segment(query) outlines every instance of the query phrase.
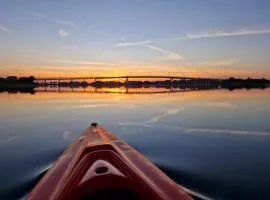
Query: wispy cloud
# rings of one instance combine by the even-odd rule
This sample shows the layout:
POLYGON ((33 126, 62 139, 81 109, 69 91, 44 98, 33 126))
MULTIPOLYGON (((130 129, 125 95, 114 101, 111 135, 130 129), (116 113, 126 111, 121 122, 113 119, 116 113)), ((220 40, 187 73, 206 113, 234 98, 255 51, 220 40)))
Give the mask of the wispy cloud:
POLYGON ((143 46, 147 48, 158 52, 163 54, 164 55, 163 59, 183 59, 185 58, 181 55, 174 52, 173 52, 166 50, 154 45, 151 44, 155 42, 150 40, 144 40, 146 41, 132 42, 121 42, 116 44, 117 46, 122 47, 126 47, 139 46, 143 46))
POLYGON ((127 37, 128 36, 124 35, 123 36, 122 35, 120 39, 121 43, 124 43, 126 41, 127 37))
POLYGON ((184 40, 201 39, 208 38, 225 37, 239 36, 248 35, 253 35, 266 34, 270 34, 270 29, 240 29, 242 30, 225 31, 223 30, 211 32, 202 33, 194 34, 187 34, 186 36, 182 37, 174 38, 177 40, 184 40))
POLYGON ((208 61, 200 62, 196 63, 196 65, 211 66, 228 66, 239 62, 239 60, 237 59, 228 59, 228 60, 212 61, 208 61))
POLYGON ((61 46, 56 48, 60 49, 58 50, 72 51, 78 51, 79 50, 77 46, 61 46))
POLYGON ((211 38, 224 37, 242 36, 249 35, 255 35, 270 34, 270 28, 263 28, 259 29, 241 29, 229 31, 224 30, 212 31, 214 32, 195 33, 193 34, 189 33, 181 37, 166 39, 157 40, 153 41, 154 40, 148 40, 132 42, 124 42, 121 40, 125 39, 125 37, 120 40, 123 42, 118 42, 116 45, 120 47, 137 46, 144 46, 146 45, 153 46, 152 44, 159 42, 159 43, 164 42, 170 42, 178 40, 184 40, 203 39, 211 38))
POLYGON ((160 115, 152 118, 146 122, 144 123, 153 123, 157 122, 162 118, 169 117, 167 116, 175 115, 183 111, 184 111, 183 107, 182 109, 168 109, 167 111, 160 115))
POLYGON ((89 30, 95 29, 97 26, 98 25, 93 24, 89 26, 89 30))
POLYGON ((58 35, 63 38, 64 37, 68 36, 68 32, 67 31, 63 29, 59 29, 58 31, 58 35))
POLYGON ((168 59, 177 59, 175 60, 179 59, 181 60, 185 58, 181 55, 174 52, 169 51, 153 45, 145 44, 146 45, 142 45, 150 49, 157 51, 161 53, 166 57, 163 58, 168 59))
POLYGON ((52 19, 43 14, 30 11, 26 11, 27 14, 41 18, 49 20, 52 19))
POLYGON ((57 23, 62 24, 73 27, 77 27, 77 26, 74 22, 70 21, 63 20, 59 19, 51 19, 57 23))
POLYGON ((154 43, 154 41, 148 40, 144 41, 134 42, 120 42, 115 45, 122 47, 135 46, 140 46, 149 44, 154 43))
POLYGON ((41 13, 39 13, 27 11, 27 14, 38 17, 43 19, 52 21, 59 24, 66 25, 72 27, 77 27, 76 23, 75 23, 71 21, 61 19, 57 18, 53 18, 41 13))
POLYGON ((122 64, 114 63, 108 63, 102 62, 86 61, 63 61, 59 60, 56 62, 69 64, 84 65, 94 65, 109 66, 119 66, 122 64))
POLYGON ((9 32, 11 30, 6 27, 1 25, 0 25, 0 30, 2 31, 9 32))
MULTIPOLYGON (((174 52, 169 51, 153 45, 154 44, 158 42, 170 42, 178 40, 183 40, 204 39, 210 38, 225 37, 229 37, 238 36, 253 35, 270 34, 270 28, 266 28, 264 29, 241 29, 229 31, 220 30, 218 31, 202 33, 192 34, 188 34, 184 35, 186 36, 169 39, 158 40, 154 41, 152 40, 148 40, 133 42, 118 42, 116 45, 120 47, 141 46, 147 47, 148 48, 159 52, 165 55, 165 59, 183 59, 185 58, 181 55, 174 52)), ((207 62, 199 63, 199 65, 220 66, 235 64, 235 63, 239 61, 235 59, 229 59, 231 60, 227 60, 218 62, 207 62)), ((121 38, 121 40, 125 40, 125 36, 124 38, 121 38)))

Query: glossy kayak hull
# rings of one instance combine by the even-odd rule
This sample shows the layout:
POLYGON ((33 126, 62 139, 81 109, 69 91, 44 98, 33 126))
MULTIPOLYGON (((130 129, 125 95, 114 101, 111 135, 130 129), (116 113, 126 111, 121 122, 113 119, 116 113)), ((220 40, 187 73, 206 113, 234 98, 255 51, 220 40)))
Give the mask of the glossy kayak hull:
POLYGON ((97 124, 93 123, 90 127, 86 129, 82 135, 67 148, 28 196, 27 198, 31 200, 56 199, 136 199, 157 199, 172 200, 176 199, 183 200, 187 200, 192 199, 186 192, 160 170, 152 163, 126 143, 107 131, 97 124))

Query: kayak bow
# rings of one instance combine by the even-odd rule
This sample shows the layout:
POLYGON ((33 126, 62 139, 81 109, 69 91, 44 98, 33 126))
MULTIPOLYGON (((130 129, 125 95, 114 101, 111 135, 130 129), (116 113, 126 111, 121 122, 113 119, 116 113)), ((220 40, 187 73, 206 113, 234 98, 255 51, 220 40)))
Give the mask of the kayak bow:
POLYGON ((82 135, 67 148, 28 196, 28 200, 43 200, 48 199, 52 200, 69 199, 128 199, 135 200, 139 199, 168 200, 188 200, 192 199, 187 193, 153 164, 129 145, 104 129, 95 123, 92 123, 92 125, 86 129, 82 135))

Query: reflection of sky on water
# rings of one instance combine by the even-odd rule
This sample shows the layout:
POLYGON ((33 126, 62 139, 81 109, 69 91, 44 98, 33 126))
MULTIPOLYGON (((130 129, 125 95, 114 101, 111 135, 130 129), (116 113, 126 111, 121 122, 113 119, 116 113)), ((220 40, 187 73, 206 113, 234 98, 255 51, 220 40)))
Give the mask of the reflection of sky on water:
POLYGON ((269 90, 235 91, 231 92, 224 90, 218 90, 216 91, 197 91, 182 93, 142 95, 108 94, 91 94, 39 93, 34 95, 26 94, 18 94, 14 95, 2 93, 0 96, 1 122, 1 143, 11 142, 16 138, 18 134, 31 134, 25 130, 29 129, 33 132, 43 126, 52 133, 60 128, 62 133, 67 130, 77 127, 77 135, 83 129, 92 121, 96 121, 108 127, 119 124, 142 124, 188 128, 191 132, 212 132, 216 130, 238 134, 250 133, 254 134, 259 133, 269 133, 270 127, 268 120, 270 116, 269 95, 269 90), (20 133, 16 130, 21 130, 20 133))
POLYGON ((148 123, 155 123, 159 121, 163 118, 168 117, 175 115, 176 115, 180 112, 184 110, 185 109, 169 109, 167 110, 161 114, 152 118, 145 122, 148 123))
POLYGON ((51 164, 68 144, 81 134, 84 129, 93 121, 98 122, 125 140, 161 167, 173 170, 173 178, 178 182, 207 194, 211 194, 215 197, 221 195, 211 191, 211 187, 221 187, 216 190, 228 189, 233 190, 236 185, 242 189, 248 184, 255 188, 257 192, 264 192, 266 185, 270 185, 270 163, 269 159, 270 145, 270 103, 269 89, 263 91, 259 90, 239 90, 231 91, 223 90, 195 91, 180 93, 154 94, 130 94, 62 93, 10 94, 0 93, 0 149, 1 183, 0 192, 10 190, 21 182, 25 182, 25 176, 31 174, 38 169, 42 169, 51 164), (209 187, 200 185, 202 180, 204 184, 208 183, 209 187), (236 184, 228 184, 233 180, 236 184), (182 178, 178 177, 180 172, 182 178))
POLYGON ((68 127, 78 127, 77 134, 83 129, 92 121, 96 121, 108 127, 118 124, 142 124, 188 128, 192 132, 212 132, 216 130, 238 134, 250 133, 254 134, 259 133, 269 132, 270 128, 268 121, 270 116, 269 95, 269 90, 262 91, 258 90, 253 90, 248 92, 240 90, 231 92, 224 90, 219 90, 215 91, 196 91, 183 93, 140 95, 110 94, 89 94, 49 93, 38 93, 34 95, 26 94, 18 94, 14 95, 2 93, 0 96, 1 122, 1 143, 10 142, 19 134, 25 134, 29 132, 24 130, 30 129, 32 132, 43 126, 52 133, 61 127, 61 132, 66 131, 68 127), (20 133, 16 130, 22 130, 20 133))

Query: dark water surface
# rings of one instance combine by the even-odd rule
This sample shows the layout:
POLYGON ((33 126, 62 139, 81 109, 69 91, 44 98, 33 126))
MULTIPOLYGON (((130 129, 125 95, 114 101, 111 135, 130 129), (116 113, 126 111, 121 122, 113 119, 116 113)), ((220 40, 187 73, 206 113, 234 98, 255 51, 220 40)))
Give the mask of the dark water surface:
POLYGON ((38 92, 34 94, 16 94, 0 93, 0 199, 16 199, 24 197, 33 187, 46 170, 71 142, 94 120, 121 138, 125 140, 157 165, 166 173, 179 184, 215 199, 270 199, 270 89, 264 90, 236 90, 232 91, 224 90, 194 91, 173 93, 143 94, 99 93, 53 92, 38 92))

